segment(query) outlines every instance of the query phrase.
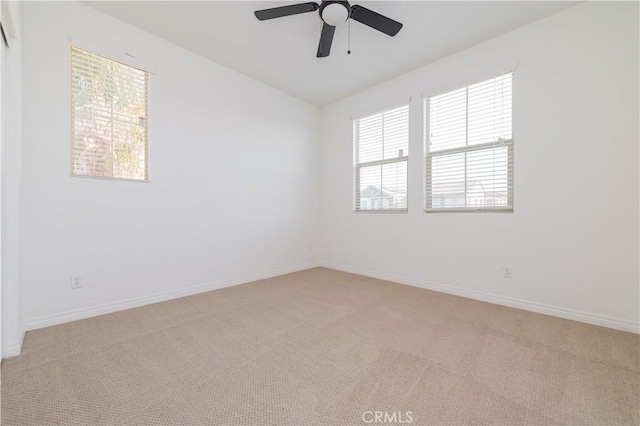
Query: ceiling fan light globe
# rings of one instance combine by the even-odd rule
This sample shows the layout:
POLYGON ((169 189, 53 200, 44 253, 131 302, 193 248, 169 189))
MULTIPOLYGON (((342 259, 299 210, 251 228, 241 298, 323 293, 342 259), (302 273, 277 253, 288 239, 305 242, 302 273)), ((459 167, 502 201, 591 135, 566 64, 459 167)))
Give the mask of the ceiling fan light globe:
POLYGON ((347 8, 343 5, 338 3, 333 3, 326 6, 322 11, 322 17, 323 21, 329 25, 333 26, 337 26, 343 23, 347 20, 349 16, 349 12, 347 8))

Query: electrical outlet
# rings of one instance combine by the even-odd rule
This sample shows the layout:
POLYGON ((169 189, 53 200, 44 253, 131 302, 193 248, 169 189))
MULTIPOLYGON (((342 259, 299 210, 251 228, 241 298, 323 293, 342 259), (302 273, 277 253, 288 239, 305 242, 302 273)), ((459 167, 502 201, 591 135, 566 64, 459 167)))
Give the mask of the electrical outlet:
POLYGON ((71 289, 77 289, 82 287, 82 282, 81 275, 71 275, 70 279, 70 283, 71 289))
POLYGON ((513 276, 513 269, 511 266, 505 265, 507 266, 503 266, 503 277, 506 278, 512 278, 513 276))

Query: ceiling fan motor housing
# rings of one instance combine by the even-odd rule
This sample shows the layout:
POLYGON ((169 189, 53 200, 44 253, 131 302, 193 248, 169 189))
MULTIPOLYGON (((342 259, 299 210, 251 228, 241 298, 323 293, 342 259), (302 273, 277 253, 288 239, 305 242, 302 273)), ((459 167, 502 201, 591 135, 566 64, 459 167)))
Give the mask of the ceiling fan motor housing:
POLYGON ((328 25, 335 26, 345 22, 350 17, 351 11, 348 1, 335 1, 330 0, 326 1, 323 1, 319 9, 319 14, 322 20, 328 25))

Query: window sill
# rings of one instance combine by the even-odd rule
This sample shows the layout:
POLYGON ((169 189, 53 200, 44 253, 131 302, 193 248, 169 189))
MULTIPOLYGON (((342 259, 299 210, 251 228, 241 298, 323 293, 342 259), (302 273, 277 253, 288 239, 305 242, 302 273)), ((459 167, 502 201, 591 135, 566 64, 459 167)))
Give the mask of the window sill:
POLYGON ((358 214, 406 214, 408 213, 408 209, 381 209, 375 210, 371 209, 369 210, 353 210, 353 213, 358 214))
POLYGON ((140 183, 150 183, 150 179, 137 179, 127 178, 109 177, 101 176, 79 175, 73 175, 72 173, 71 178, 92 179, 103 180, 120 181, 140 183))
POLYGON ((424 213, 513 213, 513 207, 493 207, 489 208, 442 208, 424 209, 424 213))

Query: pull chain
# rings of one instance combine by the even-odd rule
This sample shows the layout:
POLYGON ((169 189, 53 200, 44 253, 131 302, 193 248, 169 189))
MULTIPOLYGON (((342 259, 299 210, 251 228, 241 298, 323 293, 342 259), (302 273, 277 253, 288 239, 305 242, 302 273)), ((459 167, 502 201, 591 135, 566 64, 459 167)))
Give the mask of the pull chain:
POLYGON ((350 45, 350 27, 351 19, 349 16, 348 23, 348 49, 347 53, 350 54, 351 54, 350 45))

